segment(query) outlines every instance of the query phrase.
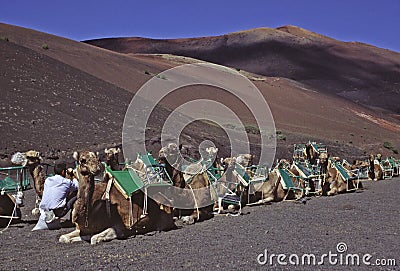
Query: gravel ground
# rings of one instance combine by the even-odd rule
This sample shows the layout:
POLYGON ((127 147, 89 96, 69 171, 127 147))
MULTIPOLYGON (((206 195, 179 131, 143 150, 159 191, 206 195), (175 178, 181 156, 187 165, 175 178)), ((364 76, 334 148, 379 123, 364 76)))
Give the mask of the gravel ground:
POLYGON ((2 256, 0 263, 0 270, 344 270, 400 270, 400 213, 398 196, 396 192, 400 190, 400 178, 376 182, 364 181, 364 191, 339 195, 333 197, 311 198, 304 204, 292 202, 282 202, 264 206, 244 207, 244 214, 238 217, 217 216, 210 220, 170 231, 134 237, 126 240, 117 240, 93 246, 88 243, 62 244, 58 243, 59 236, 73 230, 72 228, 50 231, 30 232, 36 222, 29 213, 34 204, 34 193, 32 189, 25 193, 25 205, 22 209, 23 222, 13 225, 0 235, 0 249, 2 256), (318 258, 325 253, 337 253, 337 245, 341 242, 347 243, 347 251, 339 255, 356 254, 363 255, 368 253, 372 255, 370 262, 374 263, 376 259, 396 259, 397 267, 358 266, 330 265, 327 257, 323 266, 298 265, 279 266, 275 257, 273 266, 268 263, 261 265, 257 262, 257 256, 267 249, 269 255, 283 253, 287 255, 296 254, 300 257, 304 254, 315 254, 318 258))

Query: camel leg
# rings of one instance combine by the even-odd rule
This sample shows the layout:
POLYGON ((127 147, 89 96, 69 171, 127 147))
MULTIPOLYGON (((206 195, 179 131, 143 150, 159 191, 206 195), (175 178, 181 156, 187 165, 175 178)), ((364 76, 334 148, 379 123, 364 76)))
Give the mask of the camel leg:
POLYGON ((115 229, 111 228, 109 228, 100 233, 92 236, 91 239, 91 245, 93 245, 97 244, 101 242, 105 242, 110 241, 117 238, 117 235, 115 229))
POLYGON ((77 229, 72 232, 67 234, 61 235, 59 239, 59 242, 64 243, 71 243, 75 242, 82 241, 82 240, 80 236, 80 231, 81 230, 77 229))
POLYGON ((342 193, 347 192, 347 184, 345 181, 343 184, 338 187, 337 193, 342 193))
POLYGON ((269 203, 274 201, 275 199, 274 195, 269 195, 271 196, 265 197, 265 198, 258 201, 258 202, 263 204, 265 203, 269 203))
POLYGON ((37 218, 40 216, 40 209, 36 207, 31 211, 31 212, 34 217, 37 218))
POLYGON ((327 194, 328 196, 332 196, 337 194, 337 189, 338 188, 335 187, 331 188, 331 189, 327 194))

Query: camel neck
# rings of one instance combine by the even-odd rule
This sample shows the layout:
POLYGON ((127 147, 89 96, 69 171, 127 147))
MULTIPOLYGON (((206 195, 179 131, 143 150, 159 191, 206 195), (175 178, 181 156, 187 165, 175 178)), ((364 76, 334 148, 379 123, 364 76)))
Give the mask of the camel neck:
POLYGON ((167 161, 165 165, 166 169, 166 170, 172 181, 174 185, 174 186, 182 188, 184 188, 186 183, 185 182, 181 172, 177 169, 175 168, 167 161))
POLYGON ((73 218, 74 222, 83 227, 88 227, 87 223, 90 205, 93 194, 94 188, 94 177, 92 174, 86 175, 81 174, 78 170, 78 180, 79 186, 78 190, 77 199, 74 205, 75 212, 75 217, 73 218))
POLYGON ((34 187, 38 196, 41 197, 43 193, 44 188, 45 176, 44 172, 43 171, 43 167, 39 164, 32 164, 34 165, 29 165, 29 170, 34 182, 34 187))
POLYGON ((94 188, 94 176, 92 175, 82 175, 80 174, 78 178, 79 185, 78 194, 78 198, 81 198, 85 200, 86 201, 92 196, 94 188))
POLYGON ((34 163, 36 164, 32 164, 27 167, 29 167, 29 171, 33 179, 34 178, 35 178, 42 169, 42 168, 39 163, 34 163))
POLYGON ((113 158, 108 160, 107 159, 107 164, 110 168, 111 170, 115 171, 119 170, 119 167, 118 158, 113 158))

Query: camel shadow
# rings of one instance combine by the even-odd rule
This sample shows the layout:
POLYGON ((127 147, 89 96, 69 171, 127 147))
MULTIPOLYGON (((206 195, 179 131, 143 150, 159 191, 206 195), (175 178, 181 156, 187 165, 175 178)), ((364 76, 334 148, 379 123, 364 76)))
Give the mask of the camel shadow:
MULTIPOLYGON (((23 228, 28 225, 36 225, 38 222, 38 220, 32 219, 28 220, 19 220, 12 223, 10 224, 14 226, 12 227, 19 228, 23 228)), ((75 227, 75 224, 70 220, 60 221, 61 228, 71 228, 75 227)))
POLYGON ((30 219, 32 220, 21 220, 16 224, 22 224, 31 225, 35 225, 37 222, 37 220, 30 219))
POLYGON ((77 226, 70 220, 66 220, 61 222, 60 221, 61 228, 73 228, 77 226))

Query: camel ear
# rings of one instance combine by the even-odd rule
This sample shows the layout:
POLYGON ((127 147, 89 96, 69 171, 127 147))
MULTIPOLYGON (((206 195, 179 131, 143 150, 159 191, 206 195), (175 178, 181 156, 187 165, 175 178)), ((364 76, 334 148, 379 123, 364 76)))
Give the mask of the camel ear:
POLYGON ((79 158, 79 153, 75 151, 73 154, 73 157, 77 162, 79 158))
POLYGON ((119 147, 116 152, 116 153, 120 153, 121 151, 121 149, 119 147))
POLYGON ((97 152, 95 153, 96 157, 99 157, 99 152, 97 152))

